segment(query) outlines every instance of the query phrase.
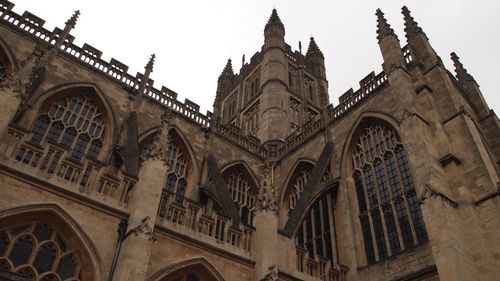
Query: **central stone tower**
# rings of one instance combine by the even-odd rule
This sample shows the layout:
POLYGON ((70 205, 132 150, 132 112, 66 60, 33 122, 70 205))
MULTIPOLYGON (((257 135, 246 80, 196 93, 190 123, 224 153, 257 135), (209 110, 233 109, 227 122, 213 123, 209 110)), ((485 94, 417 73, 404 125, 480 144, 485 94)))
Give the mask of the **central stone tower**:
POLYGON ((279 148, 291 134, 300 133, 306 125, 320 120, 323 110, 329 105, 328 86, 325 73, 324 56, 312 36, 305 56, 299 46, 299 51, 292 51, 291 46, 285 43, 285 27, 274 8, 264 30, 264 44, 260 51, 253 55, 249 63, 245 62, 244 55, 239 75, 233 72, 231 59, 228 61, 223 71, 219 77, 216 98, 214 104, 214 121, 217 125, 229 127, 241 135, 259 140, 262 145, 271 151, 279 148))

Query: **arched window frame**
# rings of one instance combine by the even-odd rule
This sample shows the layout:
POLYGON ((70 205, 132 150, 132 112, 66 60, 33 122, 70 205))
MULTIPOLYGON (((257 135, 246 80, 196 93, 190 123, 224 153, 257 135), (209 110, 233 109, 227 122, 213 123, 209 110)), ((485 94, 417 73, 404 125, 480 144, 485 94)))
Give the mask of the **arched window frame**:
POLYGON ((81 272, 83 269, 79 259, 78 249, 73 249, 63 235, 47 221, 36 221, 5 227, 0 227, 0 269, 10 272, 15 272, 30 277, 35 281, 56 280, 72 280, 76 281, 83 280, 81 272), (20 244, 21 241, 26 241, 28 249, 20 244))
POLYGON ((413 248, 428 241, 428 237, 423 220, 405 150, 397 132, 391 126, 380 121, 373 121, 368 123, 359 131, 352 150, 352 160, 354 187, 358 203, 359 221, 362 239, 364 245, 367 264, 372 264, 413 248))
POLYGON ((250 174, 243 165, 236 165, 227 169, 223 173, 223 177, 228 188, 234 203, 239 212, 240 218, 242 219, 242 223, 252 226, 253 224, 253 218, 255 215, 256 202, 258 191, 255 183, 250 174))

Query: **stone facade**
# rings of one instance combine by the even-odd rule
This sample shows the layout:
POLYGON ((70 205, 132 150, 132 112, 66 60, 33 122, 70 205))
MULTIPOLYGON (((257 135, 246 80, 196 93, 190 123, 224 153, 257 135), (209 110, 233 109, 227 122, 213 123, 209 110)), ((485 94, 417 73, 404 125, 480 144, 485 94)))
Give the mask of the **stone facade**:
POLYGON ((144 74, 130 75, 126 65, 116 60, 103 61, 99 50, 87 44, 76 47, 70 34, 80 13, 76 12, 61 30, 47 31, 43 20, 30 13, 16 14, 8 0, 0 0, 0 174, 0 280, 146 280, 150 281, 239 280, 496 280, 500 274, 499 166, 500 154, 500 121, 485 102, 477 84, 453 52, 456 78, 447 70, 406 7, 402 8, 408 45, 402 46, 380 10, 376 11, 379 46, 384 60, 382 73, 371 73, 361 80, 359 90, 344 93, 335 107, 330 104, 323 54, 312 37, 305 55, 285 44, 285 28, 275 9, 265 27, 263 47, 235 75, 230 60, 220 75, 212 113, 200 114, 198 105, 190 101, 178 102, 176 93, 165 87, 157 89, 149 77, 153 70, 154 54, 146 65, 144 74))

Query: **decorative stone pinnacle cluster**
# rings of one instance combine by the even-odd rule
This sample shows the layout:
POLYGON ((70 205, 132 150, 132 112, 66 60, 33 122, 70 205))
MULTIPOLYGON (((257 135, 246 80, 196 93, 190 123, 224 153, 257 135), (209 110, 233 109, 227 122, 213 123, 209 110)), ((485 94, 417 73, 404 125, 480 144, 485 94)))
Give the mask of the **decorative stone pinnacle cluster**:
POLYGON ((411 15, 409 10, 406 6, 402 6, 402 13, 404 16, 405 25, 405 29, 404 30, 406 34, 406 38, 409 39, 415 35, 419 33, 425 35, 425 34, 422 29, 418 26, 418 24, 411 15))
POLYGON ((459 82, 471 81, 475 81, 472 75, 470 75, 463 65, 459 59, 460 59, 456 54, 455 52, 452 52, 450 55, 455 67, 456 76, 459 82))
POLYGON ((323 56, 323 54, 321 50, 319 48, 317 44, 314 39, 314 37, 311 37, 310 40, 309 46, 307 51, 306 56, 313 55, 313 54, 317 54, 321 56, 323 56))
POLYGON ((384 13, 379 9, 376 10, 377 22, 378 22, 377 27, 377 38, 380 42, 384 37, 388 36, 392 36, 396 38, 397 40, 397 36, 394 32, 394 31, 388 23, 384 16, 384 13))

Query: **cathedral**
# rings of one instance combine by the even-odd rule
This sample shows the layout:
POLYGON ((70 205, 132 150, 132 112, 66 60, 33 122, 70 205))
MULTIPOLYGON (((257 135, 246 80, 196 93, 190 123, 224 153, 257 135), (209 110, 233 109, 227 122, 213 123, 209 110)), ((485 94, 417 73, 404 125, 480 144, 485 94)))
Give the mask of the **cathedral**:
POLYGON ((44 28, 44 20, 29 12, 15 13, 11 1, 0 0, 0 217, 0 281, 337 281, 498 280, 500 273, 500 120, 487 105, 478 85, 454 52, 450 55, 455 67, 451 74, 406 6, 402 8, 406 44, 398 37, 379 9, 373 18, 382 59, 382 73, 371 72, 359 81, 359 88, 342 93, 336 106, 330 103, 323 51, 311 36, 305 55, 285 42, 285 26, 274 8, 264 28, 263 46, 235 73, 230 59, 218 77, 212 112, 202 113, 196 102, 177 100, 177 93, 164 86, 156 87, 150 77, 156 57, 152 56, 142 73, 130 74, 125 62, 101 59, 102 52, 90 45, 76 46, 71 32, 77 23, 78 10, 63 26, 50 31, 44 28))

